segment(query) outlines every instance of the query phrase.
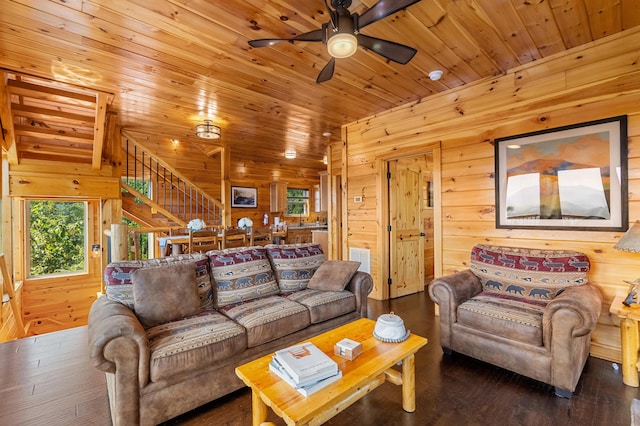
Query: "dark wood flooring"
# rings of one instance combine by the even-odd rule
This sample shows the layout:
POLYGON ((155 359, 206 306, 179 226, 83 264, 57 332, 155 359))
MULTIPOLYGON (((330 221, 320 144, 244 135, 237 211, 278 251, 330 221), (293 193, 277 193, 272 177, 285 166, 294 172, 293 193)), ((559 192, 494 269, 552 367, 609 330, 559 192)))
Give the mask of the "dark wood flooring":
MULTIPOLYGON (((553 389, 549 386, 461 355, 444 356, 438 344, 438 328, 433 305, 425 292, 389 301, 369 301, 369 315, 372 319, 391 310, 402 317, 410 331, 429 338, 429 344, 416 355, 416 379, 417 411, 411 414, 402 411, 400 390, 396 385, 386 383, 329 421, 326 425, 402 425, 411 426, 434 425, 581 425, 630 425, 629 407, 633 398, 640 398, 639 389, 623 385, 620 370, 615 370, 611 362, 590 357, 572 400, 554 397, 553 389)), ((86 326, 75 329, 0 344, 0 425, 110 425, 105 379, 103 374, 88 364, 86 326)), ((243 389, 170 421, 165 425, 251 425, 251 403, 249 389, 243 389)), ((269 420, 283 426, 282 421, 270 412, 269 420)))

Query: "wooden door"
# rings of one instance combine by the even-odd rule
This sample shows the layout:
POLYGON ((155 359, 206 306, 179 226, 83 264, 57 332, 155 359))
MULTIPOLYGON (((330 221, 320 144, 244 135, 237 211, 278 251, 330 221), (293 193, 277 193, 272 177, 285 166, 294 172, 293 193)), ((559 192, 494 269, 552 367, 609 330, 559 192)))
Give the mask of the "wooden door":
POLYGON ((423 196, 423 171, 425 167, 425 155, 415 157, 393 160, 388 163, 389 171, 388 177, 390 232, 390 263, 389 268, 391 281, 389 295, 393 298, 415 293, 424 290, 424 237, 422 216, 423 196))

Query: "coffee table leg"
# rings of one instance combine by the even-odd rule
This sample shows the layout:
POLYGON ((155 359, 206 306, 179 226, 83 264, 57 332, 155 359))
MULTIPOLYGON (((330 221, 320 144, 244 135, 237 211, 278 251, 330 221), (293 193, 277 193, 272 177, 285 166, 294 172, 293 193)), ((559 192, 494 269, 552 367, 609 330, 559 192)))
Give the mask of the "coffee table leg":
POLYGON ((253 426, 260 426, 266 421, 267 417, 267 406, 262 400, 260 396, 256 391, 252 389, 252 422, 253 426))
POLYGON ((414 412, 416 407, 415 402, 415 356, 412 354, 403 360, 402 369, 402 405, 404 410, 408 412, 414 412))

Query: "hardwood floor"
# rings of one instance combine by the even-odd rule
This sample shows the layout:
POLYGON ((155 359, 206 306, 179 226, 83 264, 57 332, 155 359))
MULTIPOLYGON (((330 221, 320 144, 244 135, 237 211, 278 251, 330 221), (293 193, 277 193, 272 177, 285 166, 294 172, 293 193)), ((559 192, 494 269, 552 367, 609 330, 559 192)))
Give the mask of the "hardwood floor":
MULTIPOLYGON (((416 354, 416 381, 417 411, 412 414, 402 411, 400 389, 391 383, 386 383, 328 422, 327 425, 444 425, 595 425, 630 425, 629 407, 633 398, 640 398, 639 389, 623 385, 620 370, 615 370, 610 362, 595 358, 589 359, 573 398, 569 400, 554 397, 552 387, 461 355, 444 356, 439 346, 437 320, 433 313, 433 304, 424 292, 390 301, 369 301, 369 317, 374 318, 391 310, 402 317, 410 330, 429 339, 429 344, 416 354)), ((85 327, 0 344, 0 425, 110 425, 109 412, 104 375, 89 365, 86 332, 85 327)), ((251 425, 251 403, 249 389, 243 389, 170 421, 165 425, 251 425)), ((285 424, 271 412, 268 419, 279 425, 285 424)))

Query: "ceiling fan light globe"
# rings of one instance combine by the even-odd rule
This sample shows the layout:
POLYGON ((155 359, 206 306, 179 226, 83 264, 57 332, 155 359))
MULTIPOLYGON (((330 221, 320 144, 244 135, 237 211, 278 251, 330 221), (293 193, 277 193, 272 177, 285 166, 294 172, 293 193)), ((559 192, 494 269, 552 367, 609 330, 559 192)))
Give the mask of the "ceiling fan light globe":
POLYGON ((356 38, 353 34, 347 33, 337 33, 330 38, 327 43, 328 52, 332 57, 337 58, 346 58, 352 56, 356 52, 358 47, 358 43, 356 38))

